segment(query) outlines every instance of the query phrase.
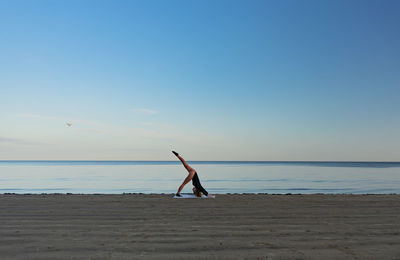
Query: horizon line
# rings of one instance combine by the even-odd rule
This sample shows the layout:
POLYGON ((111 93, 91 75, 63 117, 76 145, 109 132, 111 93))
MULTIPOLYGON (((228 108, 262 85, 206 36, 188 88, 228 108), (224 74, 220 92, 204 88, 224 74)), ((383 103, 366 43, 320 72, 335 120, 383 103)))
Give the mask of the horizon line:
MULTIPOLYGON (((363 161, 357 160, 359 161, 332 160, 334 161, 326 160, 185 160, 188 162, 323 162, 358 163, 366 162, 379 163, 400 163, 400 161, 363 161)), ((40 159, 36 160, 28 159, 0 159, 0 162, 180 162, 176 160, 107 160, 63 160, 65 159, 59 160, 54 160, 56 159, 50 160, 40 159)))

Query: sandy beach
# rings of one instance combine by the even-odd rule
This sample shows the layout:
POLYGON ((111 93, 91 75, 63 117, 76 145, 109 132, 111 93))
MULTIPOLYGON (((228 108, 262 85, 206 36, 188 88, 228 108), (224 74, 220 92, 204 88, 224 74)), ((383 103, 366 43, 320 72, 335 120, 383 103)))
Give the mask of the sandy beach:
POLYGON ((400 195, 217 195, 216 199, 171 199, 172 195, 143 195, 137 194, 115 195, 0 195, 0 259, 213 259, 400 259, 400 195))

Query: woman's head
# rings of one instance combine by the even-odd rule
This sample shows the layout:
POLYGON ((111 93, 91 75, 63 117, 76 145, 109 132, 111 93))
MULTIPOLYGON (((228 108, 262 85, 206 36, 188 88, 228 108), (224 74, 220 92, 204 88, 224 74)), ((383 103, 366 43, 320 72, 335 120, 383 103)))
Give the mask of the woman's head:
POLYGON ((198 197, 202 197, 202 192, 200 192, 200 191, 195 188, 197 187, 193 187, 193 189, 192 189, 194 194, 198 197))

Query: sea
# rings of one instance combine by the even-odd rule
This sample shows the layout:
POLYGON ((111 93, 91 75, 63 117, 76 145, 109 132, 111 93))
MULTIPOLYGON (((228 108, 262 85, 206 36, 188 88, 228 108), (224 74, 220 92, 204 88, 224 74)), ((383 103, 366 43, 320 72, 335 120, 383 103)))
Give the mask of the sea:
MULTIPOLYGON (((316 162, 296 161, 292 162, 284 161, 187 161, 197 171, 203 187, 211 194, 239 194, 252 193, 287 194, 400 194, 400 162, 316 162)), ((11 161, 0 161, 0 194, 14 193, 19 194, 40 194, 44 193, 77 194, 117 194, 132 193, 155 194, 170 194, 175 193, 187 174, 181 163, 177 161, 11 161)), ((183 188, 183 193, 192 193, 192 186, 190 182, 183 188)))

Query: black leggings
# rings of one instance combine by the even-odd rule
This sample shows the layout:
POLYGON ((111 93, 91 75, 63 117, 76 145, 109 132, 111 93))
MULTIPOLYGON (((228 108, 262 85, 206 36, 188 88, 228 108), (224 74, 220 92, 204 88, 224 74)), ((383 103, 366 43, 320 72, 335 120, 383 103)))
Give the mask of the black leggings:
POLYGON ((192 179, 192 183, 195 188, 199 191, 203 193, 203 194, 207 196, 208 194, 208 192, 201 186, 200 181, 198 177, 197 173, 196 171, 192 179))

